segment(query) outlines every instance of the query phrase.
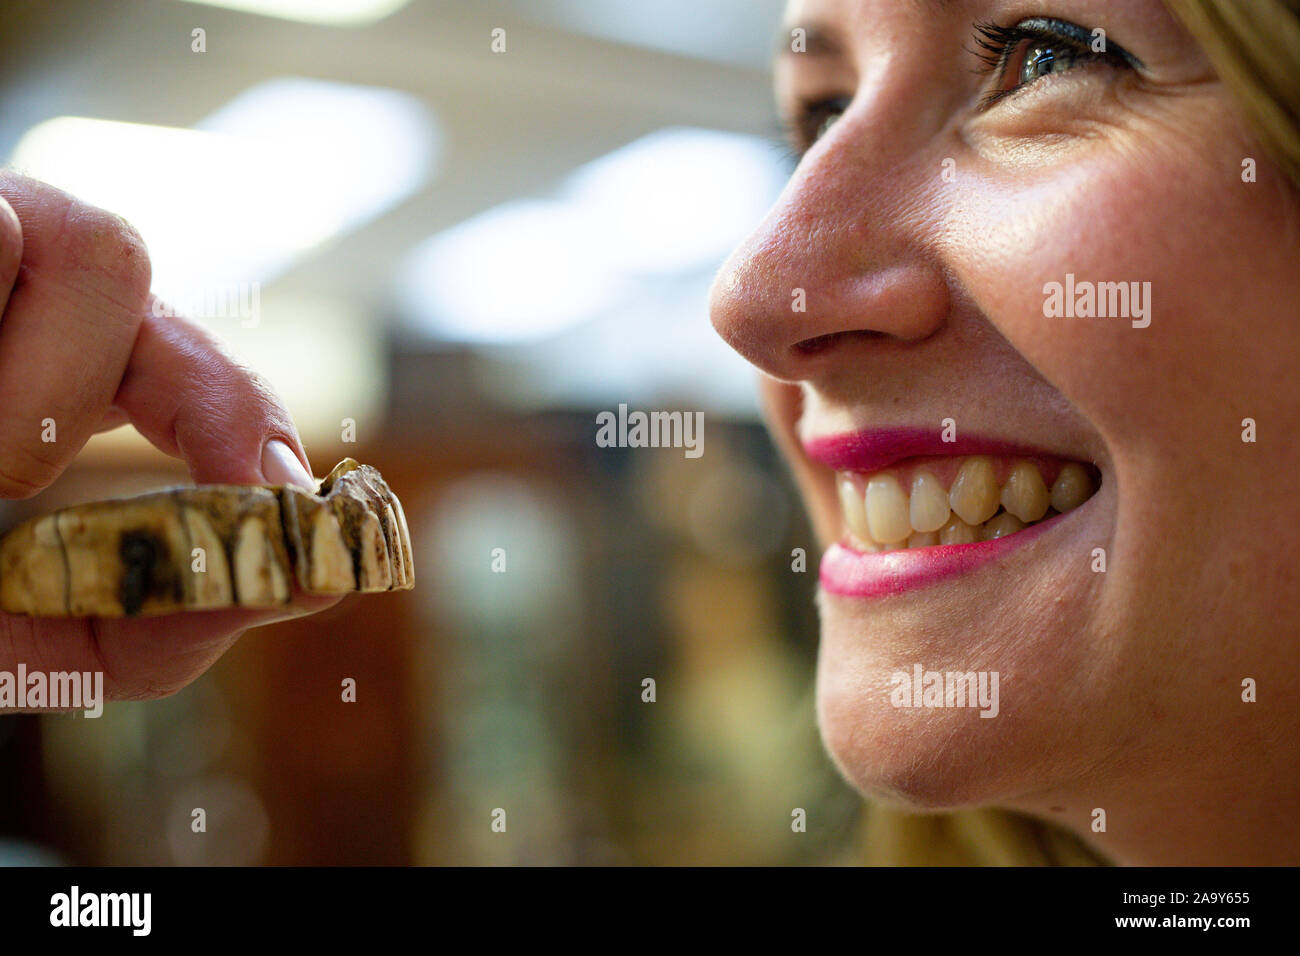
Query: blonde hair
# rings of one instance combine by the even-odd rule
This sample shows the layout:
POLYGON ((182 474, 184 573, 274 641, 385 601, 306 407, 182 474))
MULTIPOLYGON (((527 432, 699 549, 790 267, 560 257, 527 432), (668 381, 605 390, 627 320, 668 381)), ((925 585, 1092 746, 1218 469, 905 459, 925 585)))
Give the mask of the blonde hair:
POLYGON ((988 808, 929 814, 914 814, 868 802, 864 820, 857 833, 855 863, 877 866, 1106 866, 1112 863, 1073 833, 1061 827, 1014 812, 988 808))
POLYGON ((1300 0, 1165 0, 1173 13, 1180 19, 1207 54, 1211 62, 1274 160, 1281 166, 1296 187, 1300 189, 1300 0))

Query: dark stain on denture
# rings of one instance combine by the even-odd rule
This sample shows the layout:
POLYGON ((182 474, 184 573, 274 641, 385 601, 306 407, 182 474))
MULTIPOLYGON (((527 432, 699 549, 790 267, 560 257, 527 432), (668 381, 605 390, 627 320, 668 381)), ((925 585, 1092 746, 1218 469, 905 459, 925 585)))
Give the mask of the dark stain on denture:
POLYGON ((179 600, 180 582, 164 542, 152 533, 140 531, 123 533, 118 551, 123 567, 120 597, 126 616, 138 615, 147 598, 165 596, 179 600))

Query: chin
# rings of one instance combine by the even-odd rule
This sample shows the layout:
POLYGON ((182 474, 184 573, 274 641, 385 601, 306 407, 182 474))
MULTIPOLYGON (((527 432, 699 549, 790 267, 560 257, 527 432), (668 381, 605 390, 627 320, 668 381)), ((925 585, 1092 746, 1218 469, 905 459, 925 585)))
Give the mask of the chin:
POLYGON ((1044 812, 1106 756, 1090 747, 1086 715, 1099 713, 1088 701, 1105 690, 1080 679, 1079 660, 1072 652, 1049 658, 1043 648, 1082 636, 1051 628, 1050 615, 1039 622, 1047 627, 1030 636, 1006 616, 988 615, 969 636, 978 640, 957 646, 949 629, 915 610, 887 615, 865 611, 848 600, 821 594, 822 636, 817 675, 817 717, 823 743, 842 775, 865 796, 912 812, 935 812, 989 806, 1044 812))

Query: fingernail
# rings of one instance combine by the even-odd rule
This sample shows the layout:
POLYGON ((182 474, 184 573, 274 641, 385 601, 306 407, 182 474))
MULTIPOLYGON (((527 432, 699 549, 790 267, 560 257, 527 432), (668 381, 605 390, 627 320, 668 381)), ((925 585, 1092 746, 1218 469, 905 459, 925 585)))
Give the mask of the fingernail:
POLYGON ((294 484, 314 492, 318 483, 305 469, 292 449, 281 439, 272 439, 265 444, 262 455, 262 471, 267 484, 294 484))

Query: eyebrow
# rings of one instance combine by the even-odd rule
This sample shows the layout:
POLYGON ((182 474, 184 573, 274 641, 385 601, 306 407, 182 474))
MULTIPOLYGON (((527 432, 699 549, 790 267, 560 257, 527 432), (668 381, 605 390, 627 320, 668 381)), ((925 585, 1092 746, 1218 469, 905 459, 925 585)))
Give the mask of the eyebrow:
POLYGON ((781 58, 791 56, 835 57, 842 56, 844 52, 844 45, 837 29, 828 25, 815 22, 803 23, 791 21, 783 25, 781 35, 777 42, 776 57, 781 58), (797 29, 803 30, 805 34, 803 51, 796 53, 792 41, 792 33, 797 29))

